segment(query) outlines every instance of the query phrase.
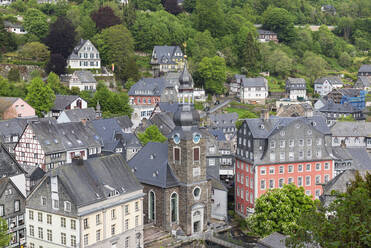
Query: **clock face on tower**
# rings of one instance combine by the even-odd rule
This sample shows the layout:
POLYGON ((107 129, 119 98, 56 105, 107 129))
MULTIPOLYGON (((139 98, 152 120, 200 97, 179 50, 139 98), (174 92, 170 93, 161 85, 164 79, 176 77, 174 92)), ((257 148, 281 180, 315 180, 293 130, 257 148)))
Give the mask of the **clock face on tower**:
POLYGON ((179 133, 178 135, 177 133, 173 135, 173 140, 175 144, 179 144, 180 142, 180 138, 179 133))
POLYGON ((201 135, 197 133, 196 132, 193 136, 193 141, 195 144, 199 143, 200 139, 201 139, 201 135))

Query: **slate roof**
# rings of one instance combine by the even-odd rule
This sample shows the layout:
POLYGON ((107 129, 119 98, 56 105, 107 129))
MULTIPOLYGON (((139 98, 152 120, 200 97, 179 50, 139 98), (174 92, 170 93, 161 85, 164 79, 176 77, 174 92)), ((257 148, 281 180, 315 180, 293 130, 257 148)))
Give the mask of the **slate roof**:
POLYGON ((310 104, 306 103, 300 103, 302 104, 298 104, 286 105, 280 106, 277 112, 277 116, 284 117, 296 117, 300 116, 304 117, 308 111, 313 111, 313 107, 310 104))
POLYGON ((132 96, 136 95, 155 96, 161 96, 162 93, 165 88, 170 86, 169 82, 163 77, 158 77, 160 78, 143 78, 141 79, 135 84, 131 87, 128 93, 128 95, 132 96))
POLYGON ((319 112, 330 113, 351 113, 360 112, 362 111, 355 108, 350 104, 349 103, 339 104, 333 102, 331 99, 326 102, 325 101, 325 106, 324 106, 318 110, 319 112))
POLYGON ((143 188, 136 179, 120 154, 114 154, 108 156, 96 157, 83 160, 83 165, 79 165, 77 162, 61 166, 47 173, 45 177, 50 177, 54 175, 58 177, 58 181, 63 184, 74 203, 80 207, 108 199, 111 192, 110 188, 117 190, 121 194, 125 194, 140 190, 143 188))
POLYGON ((365 87, 371 87, 371 77, 369 76, 359 76, 357 82, 356 81, 355 86, 364 88, 365 87))
POLYGON ((4 146, 4 145, 0 143, 0 177, 4 176, 4 175, 8 177, 11 176, 17 175, 23 173, 25 173, 25 171, 18 163, 15 159, 8 151, 4 146))
POLYGON ((276 33, 272 31, 268 30, 257 29, 259 30, 257 30, 260 36, 261 35, 276 35, 276 33))
POLYGON ((316 79, 314 82, 314 84, 320 84, 322 85, 326 80, 332 85, 343 85, 343 83, 341 79, 339 78, 341 77, 321 77, 323 78, 316 79))
POLYGON ((16 97, 0 97, 0 113, 3 113, 5 111, 20 98, 16 97))
POLYGON ((54 105, 51 110, 63 110, 74 101, 80 97, 77 95, 56 95, 55 102, 54 100, 54 105))
MULTIPOLYGON (((3 177, 5 178, 0 178, 0 197, 4 192, 4 191, 9 183, 15 188, 19 195, 20 196, 23 198, 25 198, 25 196, 13 181, 8 177, 3 177)), ((10 213, 6 213, 4 214, 8 214, 10 213)))
POLYGON ((62 113, 64 112, 67 116, 70 121, 73 122, 79 122, 82 120, 94 120, 96 117, 96 113, 94 109, 95 108, 78 109, 80 108, 76 109, 64 110, 62 113))
POLYGON ((114 117, 114 118, 119 126, 123 129, 131 128, 133 125, 132 121, 131 120, 128 116, 121 116, 117 117, 114 117))
POLYGON ((303 117, 284 117, 270 116, 269 120, 263 120, 259 118, 251 119, 245 119, 254 138, 258 138, 265 139, 267 138, 281 129, 289 125, 295 121, 299 121, 311 126, 315 129, 321 133, 326 135, 332 133, 327 125, 326 120, 323 116, 303 117), (264 125, 262 129, 260 125, 264 125))
POLYGON ((265 78, 261 77, 256 77, 258 78, 242 78, 242 86, 245 87, 262 87, 267 88, 267 80, 265 78))
POLYGON ((367 72, 371 73, 371 64, 365 64, 361 66, 358 72, 367 72))
POLYGON ((218 141, 226 141, 226 138, 224 133, 222 129, 218 128, 208 128, 208 132, 218 141))
POLYGON ((79 79, 79 80, 82 84, 87 83, 97 83, 93 75, 90 71, 84 70, 78 70, 80 71, 75 71, 73 74, 77 76, 79 79))
POLYGON ((285 239, 286 241, 286 236, 277 232, 275 232, 269 235, 264 238, 260 239, 257 244, 257 247, 262 248, 286 248, 285 239))
POLYGON ((18 28, 23 29, 23 26, 22 25, 18 23, 14 23, 7 21, 4 20, 3 23, 5 28, 9 28, 7 27, 14 28, 18 28))
POLYGON ((101 141, 100 137, 96 135, 94 130, 87 125, 86 126, 80 122, 61 123, 57 124, 50 121, 37 121, 29 124, 32 129, 46 155, 47 154, 82 148, 86 148, 95 147, 101 146, 101 141))
POLYGON ((345 148, 341 147, 333 147, 333 155, 337 158, 343 160, 352 160, 352 169, 361 170, 371 170, 371 158, 369 154, 366 149, 366 148, 361 147, 357 148, 353 147, 349 147, 345 148))
POLYGON ((211 126, 220 127, 229 127, 233 126, 234 127, 236 122, 238 119, 238 114, 234 112, 232 113, 213 114, 209 115, 210 120, 210 124, 211 126))
POLYGON ((176 64, 173 60, 173 58, 183 58, 183 56, 176 56, 175 53, 178 53, 183 54, 179 46, 154 46, 154 52, 156 55, 156 56, 158 63, 155 64, 176 64))
POLYGON ((14 135, 20 136, 23 132, 27 124, 28 119, 14 118, 14 119, 4 120, 0 120, 0 141, 2 137, 3 138, 14 135))
POLYGON ((362 90, 363 89, 347 88, 342 88, 340 89, 333 89, 332 92, 338 92, 342 95, 348 96, 351 97, 359 97, 362 90))
POLYGON ((357 122, 342 121, 338 121, 331 127, 331 131, 333 136, 340 136, 345 137, 356 136, 367 137, 371 137, 371 123, 369 122, 361 122, 357 121, 357 122))
POLYGON ((172 117, 173 115, 172 113, 166 112, 162 112, 154 114, 151 118, 150 121, 150 122, 158 127, 161 132, 164 136, 168 137, 174 129, 175 128, 175 124, 172 117))
POLYGON ((305 79, 301 78, 293 78, 289 77, 286 81, 286 89, 289 90, 305 90, 306 88, 306 83, 305 79))
POLYGON ((135 175, 141 183, 157 186, 162 188, 166 188, 175 186, 179 185, 179 182, 172 171, 168 163, 168 142, 161 143, 157 143, 149 142, 128 162, 129 166, 133 169, 135 175))
MULTIPOLYGON (((85 43, 89 41, 90 40, 87 40, 81 39, 79 43, 74 49, 68 58, 68 60, 82 60, 91 59, 89 58, 80 58, 78 54, 79 50, 85 45, 85 43)), ((95 50, 97 50, 93 44, 93 43, 89 42, 93 45, 91 46, 94 46, 95 50)))
POLYGON ((180 103, 174 102, 176 103, 164 102, 161 102, 157 103, 157 104, 162 112, 166 112, 175 113, 177 111, 179 104, 180 103))

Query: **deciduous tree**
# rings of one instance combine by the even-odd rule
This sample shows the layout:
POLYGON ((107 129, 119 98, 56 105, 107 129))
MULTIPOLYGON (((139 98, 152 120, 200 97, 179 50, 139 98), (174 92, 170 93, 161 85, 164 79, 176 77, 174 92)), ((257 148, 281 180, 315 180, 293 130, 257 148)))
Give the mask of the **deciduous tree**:
POLYGON ((279 232, 285 234, 289 234, 298 228, 297 219, 305 212, 315 208, 314 201, 304 193, 304 188, 297 188, 293 183, 288 185, 284 185, 282 189, 273 189, 268 191, 257 199, 255 203, 255 212, 247 221, 252 231, 261 236, 265 236, 275 232, 279 232))
POLYGON ((57 94, 64 95, 68 94, 68 88, 61 84, 59 76, 53 72, 50 72, 47 79, 47 83, 49 86, 54 92, 57 96, 57 94))
POLYGON ((200 78, 205 87, 205 90, 214 94, 223 94, 224 90, 224 83, 226 79, 226 66, 224 58, 223 58, 217 56, 210 58, 206 57, 202 59, 198 66, 198 72, 200 76, 200 78))
POLYGON ((292 15, 286 10, 282 8, 269 8, 264 12, 263 17, 263 28, 266 29, 276 32, 279 40, 284 42, 289 43, 294 40, 295 36, 294 23, 294 19, 292 15))
POLYGON ((48 33, 48 29, 47 16, 39 10, 37 9, 31 8, 26 11, 24 18, 24 27, 27 32, 36 36, 40 39, 44 38, 47 34, 48 33))
POLYGON ((20 55, 22 59, 26 59, 31 60, 45 62, 49 60, 50 56, 50 52, 48 49, 48 47, 43 44, 39 42, 31 42, 27 43, 20 49, 19 54, 20 55))
POLYGON ((121 23, 120 18, 115 15, 113 11, 110 7, 106 6, 107 7, 103 7, 99 8, 99 10, 94 12, 91 14, 91 18, 95 23, 98 30, 101 30, 112 26, 117 25, 121 23))
POLYGON ((35 77, 37 78, 32 79, 30 83, 27 87, 27 92, 26 101, 35 109, 36 113, 39 117, 43 117, 53 106, 54 105, 55 95, 53 91, 49 86, 50 85, 45 84, 40 77, 35 77))
POLYGON ((11 235, 9 234, 8 233, 8 226, 6 220, 0 217, 0 246, 2 247, 6 247, 8 246, 11 239, 11 235))
POLYGON ((6 52, 16 50, 17 46, 16 41, 14 37, 11 33, 7 32, 4 27, 2 18, 0 18, 0 56, 1 58, 1 54, 6 52))
POLYGON ((66 69, 66 59, 60 54, 51 54, 48 64, 46 66, 46 70, 49 74, 49 72, 53 72, 57 74, 58 75, 64 74, 66 69))
POLYGON ((225 26, 224 13, 222 9, 220 0, 197 0, 196 4, 195 13, 195 24, 198 30, 202 31, 209 30, 214 37, 221 36, 225 35, 225 26))
POLYGON ((305 74, 310 78, 313 83, 316 78, 317 78, 323 75, 324 75, 327 66, 327 62, 320 56, 313 53, 313 52, 308 51, 304 53, 304 57, 303 64, 305 68, 305 74))
POLYGON ((141 133, 138 133, 138 138, 144 147, 148 142, 158 142, 162 143, 166 141, 167 139, 166 137, 162 135, 162 134, 156 125, 150 125, 145 131, 141 133))

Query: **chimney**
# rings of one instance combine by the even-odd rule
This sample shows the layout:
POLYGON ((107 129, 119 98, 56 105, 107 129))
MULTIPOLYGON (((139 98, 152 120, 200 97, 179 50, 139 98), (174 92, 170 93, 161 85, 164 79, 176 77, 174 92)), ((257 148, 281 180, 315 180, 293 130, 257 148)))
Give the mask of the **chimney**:
POLYGON ((311 109, 306 109, 305 112, 305 117, 313 117, 313 110, 311 109))
POLYGON ((261 112, 261 119, 265 121, 269 119, 269 111, 267 109, 263 109, 261 112))
POLYGON ((81 119, 82 124, 85 126, 86 126, 87 119, 83 118, 85 119, 81 119))
POLYGON ((342 148, 346 148, 345 139, 341 141, 340 147, 342 148))

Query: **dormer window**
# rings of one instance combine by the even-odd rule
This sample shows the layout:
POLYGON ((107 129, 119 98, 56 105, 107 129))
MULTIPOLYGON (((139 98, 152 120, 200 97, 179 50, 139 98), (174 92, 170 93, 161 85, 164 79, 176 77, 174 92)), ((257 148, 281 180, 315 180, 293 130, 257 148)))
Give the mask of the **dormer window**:
POLYGON ((108 197, 111 197, 119 195, 119 192, 116 190, 111 191, 108 195, 108 197))

